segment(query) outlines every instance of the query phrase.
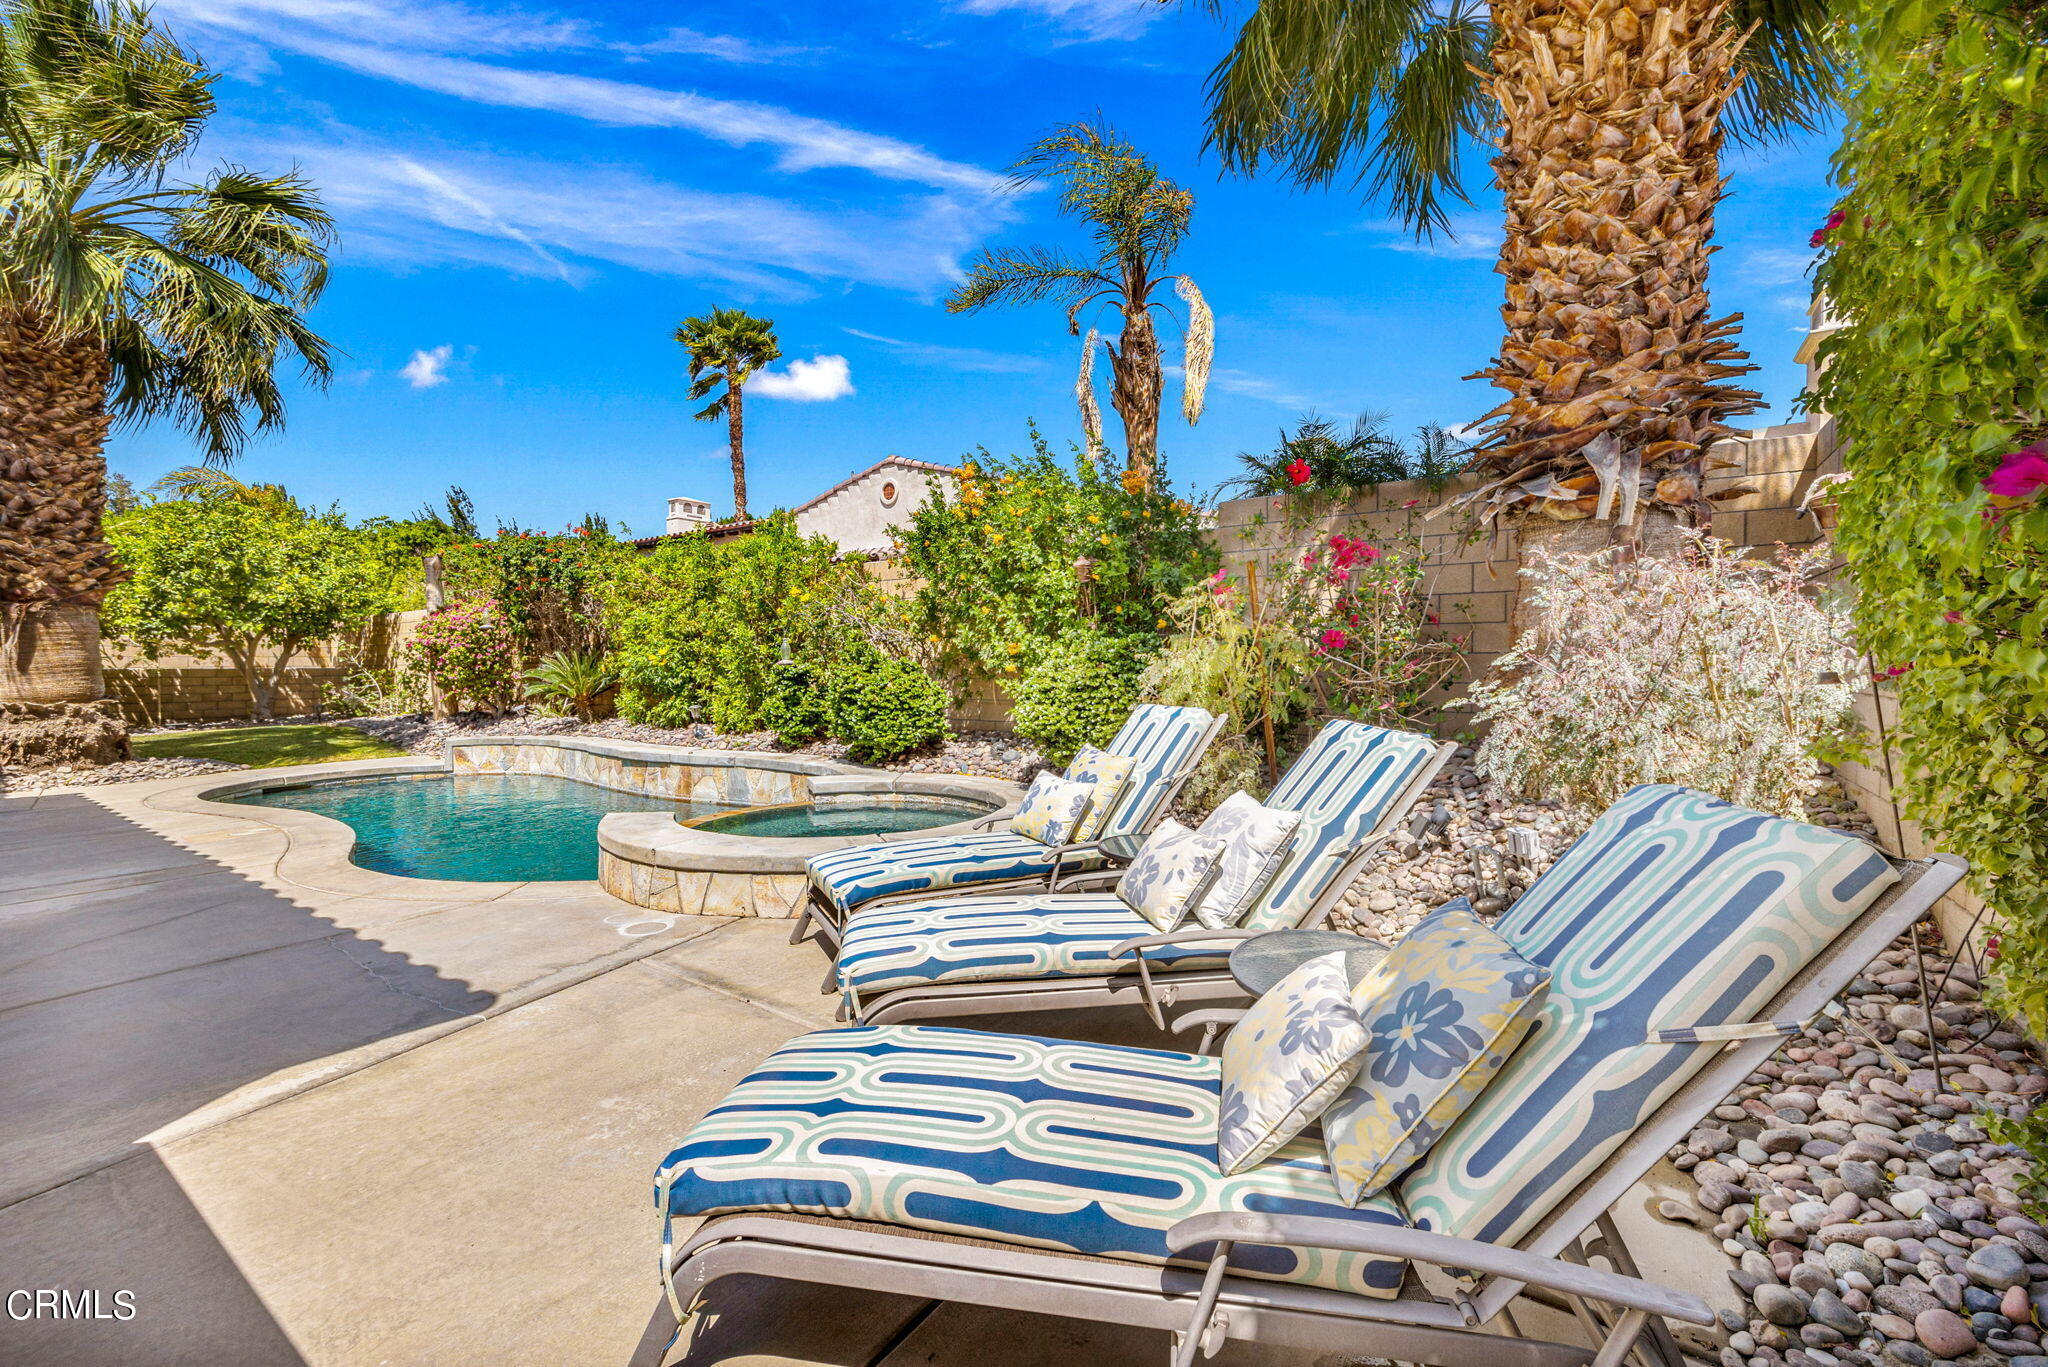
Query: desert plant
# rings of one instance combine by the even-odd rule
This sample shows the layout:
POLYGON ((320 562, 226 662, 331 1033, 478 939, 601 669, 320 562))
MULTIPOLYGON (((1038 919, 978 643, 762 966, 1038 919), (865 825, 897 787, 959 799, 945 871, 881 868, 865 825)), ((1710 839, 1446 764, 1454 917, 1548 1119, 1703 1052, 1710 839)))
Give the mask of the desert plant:
POLYGON ((861 657, 837 671, 825 687, 832 734, 848 745, 848 757, 858 763, 886 762, 947 737, 947 694, 942 686, 911 661, 885 657, 878 652, 854 652, 861 657))
POLYGON ((1155 165, 1106 125, 1072 124, 1057 129, 1029 149, 1014 169, 1020 187, 1048 177, 1059 184, 1062 211, 1085 222, 1093 241, 1089 259, 1045 247, 984 249, 969 266, 968 278, 947 300, 948 311, 962 313, 1004 304, 1066 303, 1069 334, 1080 335, 1080 312, 1101 299, 1119 314, 1119 336, 1114 344, 1091 326, 1085 338, 1076 390, 1083 426, 1092 451, 1102 440, 1093 369, 1098 341, 1109 359, 1112 375, 1111 402, 1122 421, 1126 439, 1126 469, 1135 483, 1148 484, 1156 477, 1163 368, 1152 310, 1169 311, 1159 295, 1170 285, 1187 308, 1183 350, 1183 417, 1191 426, 1201 418, 1213 350, 1214 318, 1192 278, 1163 269, 1186 237, 1192 214, 1194 195, 1160 174, 1155 165))
POLYGON ((330 220, 306 181, 223 164, 198 182, 175 181, 214 110, 212 73, 176 43, 146 6, 73 0, 7 0, 0 8, 0 432, 6 433, 0 483, 0 699, 59 701, 98 696, 97 610, 122 573, 103 538, 104 440, 112 422, 167 418, 196 437, 211 462, 232 460, 253 428, 280 426, 285 406, 275 369, 295 356, 315 383, 328 373, 327 346, 303 321, 325 284, 330 220))
POLYGON ((474 599, 455 604, 430 614, 400 650, 406 661, 434 683, 450 700, 467 699, 476 710, 487 710, 500 715, 513 703, 520 683, 518 645, 509 621, 492 599, 474 599))
MULTIPOLYGON (((1488 481, 1465 505, 1481 520, 1518 519, 1524 556, 1546 542, 1593 550, 1619 535, 1663 554, 1678 548, 1677 527, 1707 520, 1703 470, 1708 446, 1731 433, 1726 419, 1754 409, 1759 396, 1730 382, 1748 370, 1734 337, 1740 316, 1715 318, 1707 294, 1724 134, 1753 137, 1816 126, 1832 112, 1837 70, 1833 5, 1823 0, 1703 0, 1683 5, 1630 5, 1601 0, 1455 0, 1441 4, 1332 4, 1317 0, 1258 0, 1210 81, 1210 138, 1229 168, 1250 172, 1271 164, 1314 186, 1353 176, 1420 232, 1448 228, 1447 202, 1465 198, 1460 165, 1475 145, 1487 146, 1507 216, 1497 271, 1505 278, 1504 339, 1485 375, 1507 395, 1478 455, 1488 481)), ((1224 0, 1202 0, 1213 12, 1238 8, 1224 0)), ((1889 6, 1919 15, 1930 6, 1889 6)))
POLYGON ((1726 543, 1688 531, 1683 554, 1616 564, 1615 552, 1537 554, 1528 599, 1535 609, 1530 629, 1469 692, 1479 721, 1492 727, 1477 755, 1477 767, 1512 789, 1601 808, 1639 782, 1683 783, 1746 806, 1801 818, 1804 798, 1817 788, 1816 752, 1851 735, 1850 704, 1864 682, 1843 615, 1817 601, 1812 590, 1830 560, 1827 546, 1782 551, 1773 561, 1748 560, 1726 543))
POLYGON ((687 318, 675 331, 675 339, 689 355, 690 399, 694 401, 717 394, 696 416, 700 421, 726 417, 734 497, 734 519, 743 520, 749 518, 744 455, 744 387, 753 374, 781 356, 772 320, 754 317, 739 309, 718 308, 706 315, 687 318))
POLYGON ((606 657, 590 651, 558 651, 543 657, 524 677, 527 695, 568 709, 579 719, 587 722, 593 718, 599 699, 618 682, 617 671, 606 657))

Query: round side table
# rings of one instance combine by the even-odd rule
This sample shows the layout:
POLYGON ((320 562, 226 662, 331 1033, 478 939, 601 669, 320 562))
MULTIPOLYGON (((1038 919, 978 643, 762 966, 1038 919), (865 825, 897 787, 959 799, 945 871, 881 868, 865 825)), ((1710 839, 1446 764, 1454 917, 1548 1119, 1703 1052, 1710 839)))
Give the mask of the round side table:
POLYGON ((1304 962, 1337 951, 1344 951, 1347 976, 1354 986, 1391 951, 1387 945, 1347 932, 1320 930, 1282 930, 1256 936, 1240 943, 1229 955, 1228 968, 1238 985, 1255 996, 1264 994, 1304 962))

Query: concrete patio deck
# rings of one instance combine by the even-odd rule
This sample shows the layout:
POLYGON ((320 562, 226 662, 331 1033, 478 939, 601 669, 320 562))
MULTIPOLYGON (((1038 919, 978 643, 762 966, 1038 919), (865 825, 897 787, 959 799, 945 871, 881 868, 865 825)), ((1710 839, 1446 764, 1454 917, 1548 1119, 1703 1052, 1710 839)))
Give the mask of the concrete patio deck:
MULTIPOLYGON (((132 1293, 132 1319, 0 1321, 0 1364, 349 1364, 657 1364, 670 1327, 655 1273, 654 1163, 730 1084, 790 1035, 831 1022, 815 945, 787 946, 788 922, 651 916, 584 884, 452 884, 312 872, 286 823, 191 809, 201 781, 175 779, 0 800, 0 1288, 94 1290, 111 1316, 117 1290, 132 1293)), ((761 1282, 729 1288, 691 1361, 887 1365, 1163 1362, 1164 1336, 958 1306, 761 1282)), ((1647 1270, 1732 1304, 1704 1236, 1647 1221, 1647 1188, 1618 1211, 1647 1270)), ((1093 1018, 1004 1019, 1002 1027, 1160 1044, 1137 1012, 1093 1018)), ((1317 1359, 1232 1344, 1218 1364, 1306 1363, 1317 1359)))

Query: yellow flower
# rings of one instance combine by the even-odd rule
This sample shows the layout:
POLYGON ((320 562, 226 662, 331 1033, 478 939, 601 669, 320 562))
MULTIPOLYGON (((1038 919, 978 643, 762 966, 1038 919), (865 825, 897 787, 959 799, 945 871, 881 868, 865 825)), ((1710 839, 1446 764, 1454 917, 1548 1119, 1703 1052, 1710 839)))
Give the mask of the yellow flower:
POLYGON ((1155 624, 1155 629, 1163 630, 1168 628, 1169 624, 1168 620, 1162 617, 1157 620, 1155 624))
POLYGON ((1099 537, 1100 544, 1107 546, 1112 544, 1112 537, 1105 533, 1099 537))
POLYGON ((1100 524, 1102 518, 1097 514, 1090 514, 1088 519, 1090 523, 1100 524))
POLYGON ((992 544, 1000 544, 1004 539, 1004 535, 999 532, 990 532, 989 537, 992 544))
POLYGON ((1016 643, 1010 643, 1007 647, 1008 653, 1013 656, 1021 653, 1021 645, 1016 643))

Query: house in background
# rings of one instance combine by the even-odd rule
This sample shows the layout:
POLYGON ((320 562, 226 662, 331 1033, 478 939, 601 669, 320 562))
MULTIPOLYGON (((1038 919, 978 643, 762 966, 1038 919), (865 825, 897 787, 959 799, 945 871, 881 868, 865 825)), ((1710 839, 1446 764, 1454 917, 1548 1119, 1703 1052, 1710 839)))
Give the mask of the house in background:
MULTIPOLYGON (((823 535, 837 543, 843 556, 874 558, 886 552, 892 543, 894 529, 905 524, 933 487, 942 482, 951 485, 958 468, 891 455, 846 479, 793 510, 798 530, 805 535, 823 535)), ((720 523, 712 522, 709 502, 690 497, 670 498, 664 535, 636 539, 635 546, 649 552, 667 537, 701 532, 713 538, 742 535, 754 528, 754 520, 720 523)))

